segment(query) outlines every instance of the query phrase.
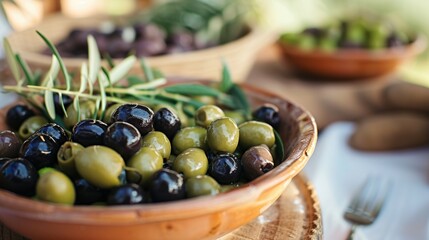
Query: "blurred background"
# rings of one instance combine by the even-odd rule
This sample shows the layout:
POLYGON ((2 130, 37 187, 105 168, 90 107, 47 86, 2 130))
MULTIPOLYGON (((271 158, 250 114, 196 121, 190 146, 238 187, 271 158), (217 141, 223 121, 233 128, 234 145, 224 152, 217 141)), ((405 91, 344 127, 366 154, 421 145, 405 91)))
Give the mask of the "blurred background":
MULTIPOLYGON (((243 1, 237 0, 240 4, 248 6, 247 17, 251 21, 264 27, 279 32, 296 32, 310 26, 318 26, 345 15, 358 12, 375 14, 384 16, 395 22, 399 22, 404 25, 423 35, 429 36, 429 28, 427 24, 429 20, 429 1, 421 0, 410 0, 406 1, 396 0, 308 0, 304 1, 296 0, 253 0, 243 1)), ((0 36, 6 36, 9 30, 21 31, 34 26, 50 15, 60 13, 70 17, 80 18, 98 15, 118 16, 134 14, 144 12, 150 5, 168 2, 168 0, 1 0, 2 19, 6 20, 10 23, 10 27, 2 26, 0 30, 0 36)), ((412 81, 429 86, 429 50, 423 54, 401 67, 401 73, 406 75, 407 80, 412 81)))

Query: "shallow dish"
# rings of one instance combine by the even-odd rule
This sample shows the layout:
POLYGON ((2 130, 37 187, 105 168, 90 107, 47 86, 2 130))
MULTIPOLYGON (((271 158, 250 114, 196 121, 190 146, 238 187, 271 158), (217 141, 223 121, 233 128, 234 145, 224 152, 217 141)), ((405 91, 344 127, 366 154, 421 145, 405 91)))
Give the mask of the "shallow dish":
MULTIPOLYGON (((252 29, 248 34, 234 41, 218 46, 200 50, 171 55, 167 55, 145 58, 150 66, 159 70, 167 76, 182 76, 203 79, 219 79, 219 74, 222 67, 222 58, 230 67, 232 75, 237 82, 244 81, 253 64, 256 59, 256 55, 261 48, 271 43, 275 40, 275 35, 269 32, 255 29, 252 29)), ((48 71, 52 60, 50 55, 41 54, 43 50, 46 49, 46 45, 40 37, 36 34, 36 30, 40 31, 53 42, 56 43, 64 39, 73 28, 92 28, 98 26, 107 19, 101 17, 87 18, 75 19, 77 18, 69 18, 62 15, 53 15, 38 25, 28 30, 13 33, 7 37, 14 51, 20 54, 32 69, 40 69, 44 71, 48 71)), ((75 58, 63 58, 68 70, 78 75, 80 72, 80 68, 85 59, 75 58)), ((131 72, 141 74, 142 71, 138 63, 131 72)))
POLYGON ((302 50, 292 45, 286 43, 280 42, 278 44, 282 51, 286 64, 296 68, 298 71, 318 77, 328 78, 334 80, 339 80, 365 78, 375 77, 394 72, 403 62, 410 59, 423 51, 426 46, 426 41, 421 35, 411 43, 405 46, 397 47, 376 51, 372 51, 361 49, 339 49, 333 52, 325 52, 318 50, 302 50))
MULTIPOLYGON (((283 98, 247 85, 242 85, 252 105, 256 106, 265 103, 271 103, 279 106, 282 123, 279 131, 285 144, 286 157, 282 163, 269 172, 253 181, 231 191, 214 196, 209 196, 167 203, 160 203, 135 206, 107 207, 70 207, 44 203, 21 197, 6 191, 0 191, 0 221, 13 230, 32 239, 120 239, 126 237, 126 239, 214 239, 226 234, 256 218, 274 203, 284 191, 293 178, 303 169, 314 150, 317 138, 317 129, 314 119, 307 111, 283 98)), ((0 119, 4 119, 5 109, 0 113, 0 119)), ((1 128, 6 128, 4 124, 0 123, 1 128)))

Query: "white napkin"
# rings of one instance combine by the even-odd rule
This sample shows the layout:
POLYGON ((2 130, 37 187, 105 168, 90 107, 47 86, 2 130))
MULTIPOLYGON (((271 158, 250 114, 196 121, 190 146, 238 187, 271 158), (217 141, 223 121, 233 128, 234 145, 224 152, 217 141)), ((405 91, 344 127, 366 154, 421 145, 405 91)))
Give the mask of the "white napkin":
POLYGON ((414 239, 429 239, 429 147, 401 151, 379 152, 367 152, 357 151, 348 146, 347 140, 354 130, 354 124, 347 122, 339 122, 328 127, 321 133, 314 153, 304 170, 307 176, 316 188, 320 201, 324 231, 324 239, 334 240, 346 238, 350 226, 343 218, 343 213, 353 195, 357 191, 368 175, 375 175, 380 176, 384 179, 390 179, 393 183, 392 192, 375 223, 369 226, 359 227, 357 234, 358 239, 378 240, 387 239, 391 240, 414 239))

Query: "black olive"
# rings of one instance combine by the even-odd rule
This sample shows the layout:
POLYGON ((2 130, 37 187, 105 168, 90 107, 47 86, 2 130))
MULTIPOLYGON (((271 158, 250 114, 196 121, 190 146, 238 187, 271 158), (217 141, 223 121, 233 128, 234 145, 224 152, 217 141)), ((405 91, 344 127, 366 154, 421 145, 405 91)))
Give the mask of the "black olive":
POLYGON ((0 158, 2 157, 6 157, 11 158, 18 157, 20 148, 21 146, 21 142, 18 136, 13 132, 8 130, 5 130, 0 132, 0 158))
POLYGON ((68 141, 68 136, 65 130, 59 125, 55 123, 48 123, 40 128, 34 133, 42 133, 51 136, 57 143, 57 144, 61 146, 63 144, 67 141, 68 141))
POLYGON ((184 178, 179 174, 175 171, 163 168, 155 173, 152 178, 152 181, 150 185, 150 192, 153 202, 162 202, 178 200, 186 198, 184 186, 184 178))
POLYGON ((85 205, 92 204, 98 202, 104 202, 106 198, 106 193, 104 189, 99 188, 92 185, 86 180, 82 178, 74 181, 74 184, 76 193, 76 197, 75 204, 80 205, 85 205))
POLYGON ((28 161, 22 158, 16 158, 8 160, 0 169, 0 188, 8 190, 17 194, 30 197, 35 195, 35 189, 38 177, 37 171, 35 167, 28 161))
POLYGON ((255 120, 264 122, 269 124, 274 128, 278 128, 280 124, 280 118, 279 111, 278 107, 272 104, 264 104, 256 109, 253 113, 253 116, 255 120))
POLYGON ((149 132, 153 130, 153 116, 154 114, 152 110, 146 106, 141 105, 137 104, 123 104, 116 109, 113 113, 111 122, 122 121, 127 122, 131 124, 138 129, 142 137, 149 132))
POLYGON ((129 123, 125 122, 117 121, 108 127, 104 137, 104 143, 106 146, 111 148, 117 152, 126 160, 133 156, 136 152, 140 150, 142 142, 142 139, 140 133, 134 126, 129 123))
POLYGON ((31 135, 27 140, 26 139, 23 143, 20 150, 20 155, 29 161, 38 169, 45 167, 53 167, 57 160, 57 153, 60 147, 53 138, 45 134, 39 133, 31 135))
MULTIPOLYGON (((60 116, 64 116, 64 112, 61 105, 59 95, 58 93, 54 93, 53 98, 54 96, 54 102, 55 110, 56 114, 60 116)), ((70 96, 62 94, 62 99, 65 109, 73 102, 73 100, 70 96)))
POLYGON ((107 124, 99 120, 93 120, 87 119, 81 121, 74 126, 72 132, 72 141, 80 144, 85 147, 93 145, 103 145, 105 133, 108 127, 107 124))
POLYGON ((7 157, 3 157, 1 158, 0 159, 0 168, 8 161, 12 159, 7 157))
POLYGON ((116 187, 111 190, 110 191, 107 198, 107 205, 127 205, 138 204, 143 203, 145 199, 143 190, 141 189, 139 185, 132 183, 131 184, 127 184, 116 187))
POLYGON ((154 128, 157 131, 163 132, 170 140, 171 141, 177 132, 180 130, 181 126, 181 122, 178 116, 170 110, 167 108, 161 108, 154 114, 154 118, 153 122, 154 128))
POLYGON ((240 178, 241 174, 241 165, 238 159, 232 154, 228 153, 224 153, 218 155, 211 163, 208 171, 209 175, 213 177, 218 183, 223 184, 230 184, 238 182, 240 178))
POLYGON ((11 127, 14 130, 18 130, 24 121, 31 117, 35 115, 35 112, 27 106, 26 105, 18 104, 9 109, 6 115, 6 122, 10 128, 11 127))

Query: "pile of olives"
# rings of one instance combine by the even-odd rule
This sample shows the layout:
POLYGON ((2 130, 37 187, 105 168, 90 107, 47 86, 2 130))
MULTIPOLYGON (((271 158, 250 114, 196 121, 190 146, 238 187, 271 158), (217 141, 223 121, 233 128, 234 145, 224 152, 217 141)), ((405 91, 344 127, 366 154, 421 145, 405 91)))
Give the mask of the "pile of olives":
POLYGON ((414 39, 402 29, 384 19, 377 18, 366 16, 354 16, 352 17, 340 19, 321 27, 308 27, 297 33, 285 33, 281 36, 280 41, 285 43, 294 45, 303 50, 313 50, 317 49, 323 51, 332 52, 338 49, 360 49, 377 50, 404 46, 410 44, 414 39))
MULTIPOLYGON (((73 57, 88 58, 88 52, 87 37, 90 35, 94 36, 101 54, 109 56, 113 58, 126 58, 129 54, 133 54, 138 57, 156 56, 161 55, 185 52, 207 48, 214 45, 198 41, 195 34, 185 30, 177 30, 170 34, 166 34, 164 30, 154 24, 146 23, 141 23, 130 26, 115 26, 109 22, 97 28, 78 28, 72 29, 68 35, 62 40, 56 44, 59 53, 64 57, 73 57)), ((51 51, 47 48, 44 53, 50 55, 51 51)))
POLYGON ((259 177, 274 168, 275 129, 281 122, 277 106, 267 104, 259 107, 254 111, 252 120, 247 120, 237 112, 226 111, 215 105, 205 105, 196 110, 194 125, 184 126, 173 108, 160 107, 155 111, 150 107, 134 103, 122 104, 112 104, 106 111, 103 120, 92 120, 94 109, 90 101, 81 103, 79 112, 75 111, 70 99, 63 95, 68 117, 64 117, 65 127, 48 121, 26 105, 18 104, 9 109, 6 116, 6 121, 11 130, 0 131, 0 188, 42 201, 72 205, 119 205, 152 203, 178 200, 206 195, 213 195, 223 192, 259 177))

